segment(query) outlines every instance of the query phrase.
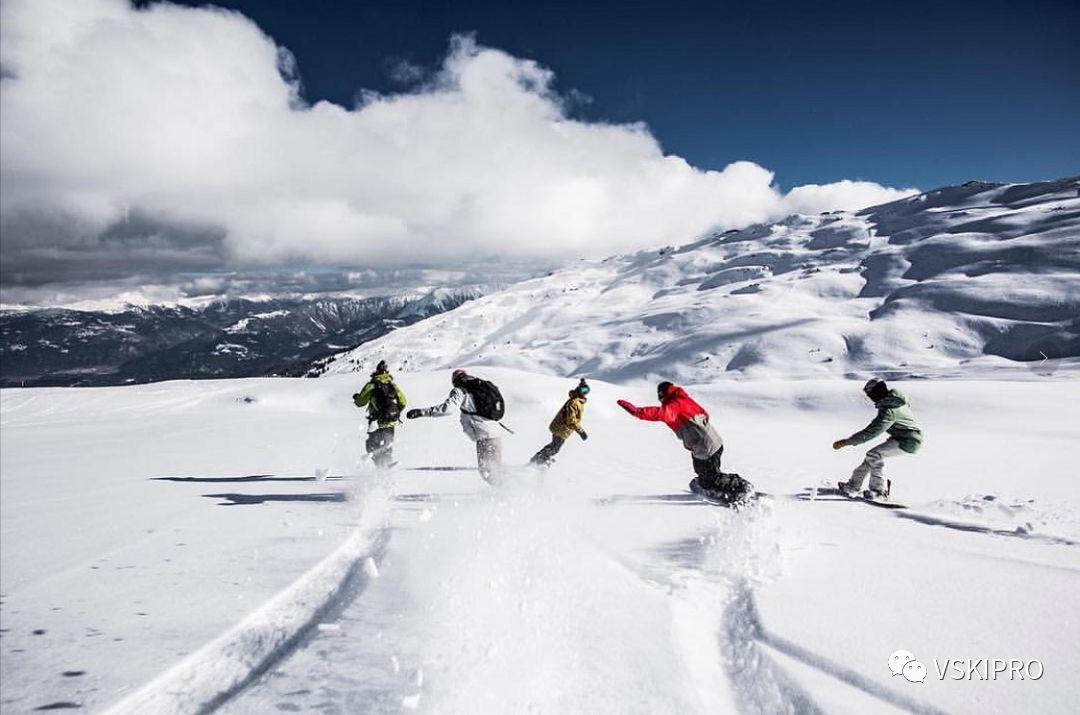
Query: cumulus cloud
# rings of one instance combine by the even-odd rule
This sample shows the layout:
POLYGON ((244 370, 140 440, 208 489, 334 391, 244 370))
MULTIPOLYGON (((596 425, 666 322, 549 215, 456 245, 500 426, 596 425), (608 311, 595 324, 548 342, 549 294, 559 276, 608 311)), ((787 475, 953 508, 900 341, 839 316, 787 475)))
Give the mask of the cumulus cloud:
POLYGON ((913 189, 895 189, 884 187, 874 182, 844 180, 824 185, 811 184, 795 187, 783 197, 782 204, 786 213, 813 213, 825 210, 855 210, 901 199, 914 193, 913 189))
POLYGON ((568 115, 570 99, 553 92, 550 69, 456 36, 441 67, 412 89, 387 96, 364 92, 355 107, 303 102, 293 58, 247 18, 237 12, 161 4, 135 9, 124 0, 6 0, 0 8, 0 102, 4 108, 0 132, 0 205, 5 281, 36 282, 52 270, 124 272, 126 259, 193 270, 211 265, 449 265, 474 256, 556 260, 686 241, 711 228, 735 227, 797 211, 856 208, 896 198, 907 193, 866 182, 843 182, 778 191, 771 171, 744 160, 717 171, 699 170, 678 156, 667 155, 644 125, 583 122, 568 115))

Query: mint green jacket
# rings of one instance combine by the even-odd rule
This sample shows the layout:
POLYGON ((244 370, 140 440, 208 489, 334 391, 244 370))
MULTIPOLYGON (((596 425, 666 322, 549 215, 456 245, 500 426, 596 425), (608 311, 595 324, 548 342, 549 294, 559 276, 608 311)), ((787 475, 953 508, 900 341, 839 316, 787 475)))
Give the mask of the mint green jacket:
POLYGON ((918 451, 923 441, 923 434, 904 395, 896 389, 890 389, 887 395, 874 403, 878 411, 875 418, 863 429, 845 440, 847 445, 851 446, 865 443, 884 433, 897 440, 901 449, 912 454, 918 451))

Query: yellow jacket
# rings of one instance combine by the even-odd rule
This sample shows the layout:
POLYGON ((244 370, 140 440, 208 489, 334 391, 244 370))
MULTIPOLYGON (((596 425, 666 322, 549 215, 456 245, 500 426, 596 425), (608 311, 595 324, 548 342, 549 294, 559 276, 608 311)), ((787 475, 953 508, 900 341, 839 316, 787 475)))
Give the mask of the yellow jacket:
POLYGON ((586 401, 585 397, 572 390, 569 398, 564 404, 549 426, 551 433, 565 440, 569 438, 572 433, 584 434, 582 423, 586 401))

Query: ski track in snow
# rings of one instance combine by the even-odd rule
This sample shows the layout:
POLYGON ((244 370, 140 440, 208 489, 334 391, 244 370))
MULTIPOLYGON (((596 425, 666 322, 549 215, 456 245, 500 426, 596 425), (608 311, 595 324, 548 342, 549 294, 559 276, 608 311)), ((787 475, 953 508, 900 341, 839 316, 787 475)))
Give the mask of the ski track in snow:
MULTIPOLYGON (((753 586, 780 577, 781 554, 772 529, 772 500, 766 497, 741 513, 719 508, 690 495, 628 495, 582 504, 567 503, 539 490, 486 493, 396 493, 400 506, 392 529, 405 544, 393 544, 379 556, 376 572, 392 583, 391 594, 354 590, 336 622, 314 631, 272 671, 244 683, 252 687, 221 709, 228 714, 275 708, 282 711, 381 712, 419 709, 434 712, 712 712, 736 710, 744 715, 783 713, 814 715, 827 711, 769 653, 774 649, 886 704, 917 715, 944 715, 942 710, 889 689, 767 629, 757 608, 753 586), (579 526, 601 517, 589 511, 644 506, 698 506, 686 536, 656 544, 636 544, 628 551, 579 526), (618 589, 582 590, 581 582, 601 584, 604 571, 624 588, 633 588, 627 579, 663 595, 648 604, 668 618, 652 618, 621 600, 618 589), (603 664, 614 656, 624 663, 658 650, 666 635, 672 648, 627 672, 607 670, 603 664), (441 519, 441 528, 405 534, 411 526, 428 524, 441 519), (408 562, 418 549, 431 552, 417 564, 408 562), (614 633, 645 635, 611 642, 614 633)), ((461 471, 429 467, 410 471, 461 471)))
POLYGON ((163 713, 213 712, 291 654, 311 631, 340 615, 341 610, 357 596, 374 576, 366 566, 380 555, 388 538, 386 528, 377 526, 383 497, 375 495, 361 522, 340 547, 298 580, 231 629, 107 710, 108 715, 137 715, 148 712, 163 713))
POLYGON ((730 702, 717 637, 722 637, 723 604, 734 583, 746 583, 748 568, 759 572, 775 553, 752 565, 745 554, 736 562, 718 556, 718 544, 751 547, 754 520, 763 516, 752 511, 738 514, 696 501, 696 518, 672 531, 691 534, 658 545, 620 533, 614 540, 597 525, 613 523, 604 514, 613 509, 642 509, 641 505, 602 506, 563 500, 538 488, 477 496, 404 493, 395 521, 395 536, 378 568, 389 593, 367 590, 341 614, 341 628, 319 633, 276 672, 265 677, 223 712, 243 712, 272 707, 330 712, 382 711, 416 707, 437 712, 494 711, 713 712, 730 702), (399 606, 398 617, 385 624, 384 599, 399 606), (621 667, 606 667, 615 658, 621 667))
MULTIPOLYGON (((513 468, 505 486, 492 488, 479 481, 456 420, 416 420, 402 428, 397 468, 383 480, 353 470, 363 441, 325 427, 351 418, 352 381, 339 377, 315 381, 249 381, 87 391, 5 392, 4 497, 19 496, 27 513, 5 512, 5 529, 41 526, 30 511, 68 505, 37 490, 14 490, 35 467, 61 495, 59 472, 11 434, 26 429, 47 445, 55 434, 69 435, 92 476, 97 464, 112 465, 110 429, 126 433, 156 410, 168 412, 176 452, 198 457, 184 468, 165 471, 156 460, 142 463, 101 503, 84 485, 81 498, 107 511, 136 486, 146 505, 182 505, 194 514, 255 526, 279 543, 295 537, 288 523, 275 523, 274 510, 304 482, 308 498, 323 493, 322 477, 346 473, 366 533, 324 577, 308 575, 246 616, 238 625, 170 667, 131 697, 115 704, 116 678, 87 708, 116 705, 118 712, 530 712, 785 712, 1012 712, 1025 701, 1045 712, 1066 712, 1076 689, 1068 674, 1075 661, 1068 610, 1080 581, 1074 484, 1062 470, 1075 446, 1060 429, 1074 411, 1070 383, 909 384, 933 438, 918 457, 895 462, 895 485, 913 509, 894 512, 826 500, 800 501, 795 492, 858 458, 827 449, 834 431, 866 416, 854 385, 804 382, 753 383, 693 388, 712 408, 730 449, 728 464, 774 495, 739 513, 711 505, 686 492, 686 456, 665 428, 630 421, 613 405, 616 397, 647 400, 646 392, 595 382, 587 418, 591 439, 569 443, 550 473, 513 468), (948 682, 915 687, 890 678, 883 661, 895 647, 910 647, 922 655, 1015 655, 1046 659, 1048 679, 1032 691, 962 691, 948 682), (236 450, 237 432, 215 430, 252 421, 274 426, 276 461, 313 463, 315 472, 272 470, 236 450), (961 402, 969 418, 941 440, 943 419, 961 402), (225 455, 243 477, 194 476, 219 465, 225 455), (891 614, 875 628, 848 628, 847 621, 874 618, 883 604, 891 614), (221 506, 218 482, 236 483, 235 505, 221 506), (298 440, 294 428, 325 412, 324 420, 298 440), (1014 605, 1043 598, 1045 607, 1016 615, 1014 605), (1023 474, 1032 493, 1016 497, 1016 474, 1023 474), (1013 448, 1003 455, 992 448, 1007 435, 1013 448), (955 470, 954 453, 962 453, 969 471, 955 470), (1024 435, 1013 431, 1018 420, 1032 426, 1024 435), (91 412, 96 422, 73 433, 91 412), (201 453, 210 438, 224 445, 201 453)), ((519 436, 505 440, 507 462, 522 464, 541 440, 544 425, 566 391, 565 379, 487 370, 507 391, 519 436)), ((446 395, 446 374, 406 374, 411 404, 430 404, 446 395)), ((27 625, 22 587, 5 580, 5 624, 27 625)), ((345 508, 311 498, 286 504, 324 518, 345 508)), ((85 659, 90 642, 62 655, 85 659)), ((5 530, 5 557, 18 536, 5 530)))

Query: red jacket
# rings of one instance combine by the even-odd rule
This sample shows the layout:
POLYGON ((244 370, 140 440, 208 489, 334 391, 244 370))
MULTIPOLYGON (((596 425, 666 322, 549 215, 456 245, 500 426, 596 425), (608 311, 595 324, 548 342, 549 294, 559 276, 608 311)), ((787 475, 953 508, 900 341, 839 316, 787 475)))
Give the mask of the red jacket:
POLYGON ((677 431, 688 421, 698 415, 702 415, 708 420, 708 412, 692 399, 682 387, 672 386, 668 390, 659 406, 637 407, 624 400, 620 400, 619 404, 637 418, 646 421, 663 421, 672 431, 677 431))
POLYGON ((671 386, 658 406, 638 407, 624 400, 619 400, 618 404, 635 417, 647 421, 662 421, 678 436, 686 449, 692 452, 696 459, 707 459, 723 446, 723 441, 709 423, 709 416, 706 410, 693 400, 681 387, 671 386))

